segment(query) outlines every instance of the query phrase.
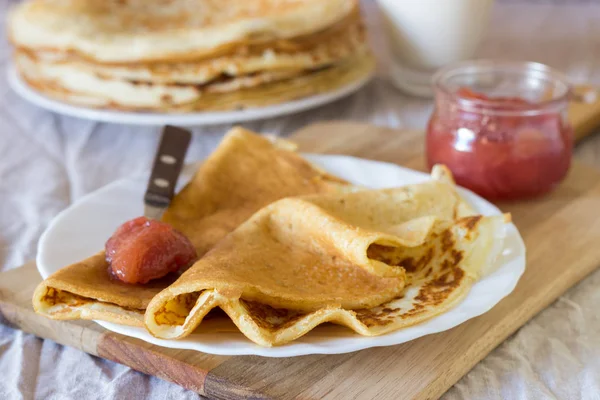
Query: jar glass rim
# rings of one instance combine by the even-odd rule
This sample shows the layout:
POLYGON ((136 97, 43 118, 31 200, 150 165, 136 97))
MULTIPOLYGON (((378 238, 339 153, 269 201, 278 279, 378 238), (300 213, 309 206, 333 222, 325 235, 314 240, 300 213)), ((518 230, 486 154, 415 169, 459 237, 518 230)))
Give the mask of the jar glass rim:
POLYGON ((542 63, 531 62, 504 61, 481 59, 456 63, 442 68, 435 73, 432 79, 434 89, 454 99, 460 108, 466 111, 498 115, 515 116, 531 116, 556 112, 565 107, 565 103, 570 99, 572 88, 564 74, 542 63), (477 99, 461 97, 448 84, 448 80, 460 74, 472 74, 484 72, 500 72, 504 70, 518 73, 553 82, 558 88, 558 93, 549 98, 518 109, 509 109, 498 107, 499 103, 493 99, 477 99))

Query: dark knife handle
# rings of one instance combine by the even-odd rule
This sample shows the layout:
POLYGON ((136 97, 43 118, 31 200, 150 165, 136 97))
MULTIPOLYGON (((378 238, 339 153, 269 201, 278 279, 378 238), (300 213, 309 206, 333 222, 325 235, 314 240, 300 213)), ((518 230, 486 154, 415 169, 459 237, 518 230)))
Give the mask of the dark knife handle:
POLYGON ((191 132, 184 129, 172 126, 165 126, 163 130, 161 140, 155 157, 153 166, 144 199, 145 204, 156 207, 164 208, 168 206, 174 194, 176 184, 184 162, 185 157, 191 138, 191 132))

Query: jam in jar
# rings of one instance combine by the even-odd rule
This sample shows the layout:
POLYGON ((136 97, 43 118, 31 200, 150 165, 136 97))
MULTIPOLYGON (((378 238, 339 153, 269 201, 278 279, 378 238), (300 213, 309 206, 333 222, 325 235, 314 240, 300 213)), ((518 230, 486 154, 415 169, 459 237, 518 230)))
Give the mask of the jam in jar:
POLYGON ((486 61, 474 61, 445 68, 436 74, 434 79, 435 97, 435 109, 427 127, 426 150, 429 168, 436 164, 444 164, 453 172, 457 183, 491 200, 521 199, 540 195, 548 192, 564 179, 570 166, 573 143, 573 131, 567 119, 567 109, 570 87, 561 74, 541 64, 486 61))

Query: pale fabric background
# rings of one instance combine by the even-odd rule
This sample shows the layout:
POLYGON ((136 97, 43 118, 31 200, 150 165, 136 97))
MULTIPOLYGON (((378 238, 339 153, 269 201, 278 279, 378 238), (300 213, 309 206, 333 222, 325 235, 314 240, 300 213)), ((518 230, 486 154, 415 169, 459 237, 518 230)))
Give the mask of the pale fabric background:
MULTIPOLYGON (((125 175, 142 172, 149 167, 158 138, 156 129, 101 124, 57 116, 25 103, 8 88, 4 77, 11 50, 4 39, 0 41, 0 270, 14 268, 35 257, 37 240, 49 221, 60 211, 83 195, 125 175)), ((445 400, 469 399, 600 399, 600 315, 596 311, 600 301, 600 270, 574 288, 526 325, 490 354, 444 396, 445 400)), ((136 372, 124 367, 0 325, 0 399, 195 399, 196 395, 177 386, 136 372)), ((600 1, 521 1, 514 0, 497 3, 488 35, 479 56, 541 61, 562 69, 576 81, 590 81, 600 85, 600 1)), ((362 91, 346 99, 317 110, 247 125, 250 129, 287 135, 308 122, 330 119, 349 119, 396 127, 423 127, 431 110, 430 102, 406 97, 394 90, 385 77, 386 53, 373 3, 366 4, 375 50, 382 63, 377 78, 362 91)), ((197 129, 189 155, 189 161, 202 159, 215 147, 228 125, 197 129)), ((0 0, 0 7, 5 13, 10 1, 0 0)))

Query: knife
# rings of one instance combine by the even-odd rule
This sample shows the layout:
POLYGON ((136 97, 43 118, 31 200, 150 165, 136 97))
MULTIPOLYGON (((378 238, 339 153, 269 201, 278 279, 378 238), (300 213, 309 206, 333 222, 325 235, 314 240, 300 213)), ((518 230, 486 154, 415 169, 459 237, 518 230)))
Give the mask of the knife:
POLYGON ((163 129, 160 144, 156 153, 153 165, 152 170, 144 197, 144 216, 153 219, 160 219, 166 209, 169 205, 174 194, 177 181, 180 174, 188 147, 191 140, 191 132, 181 128, 167 125, 163 129))

